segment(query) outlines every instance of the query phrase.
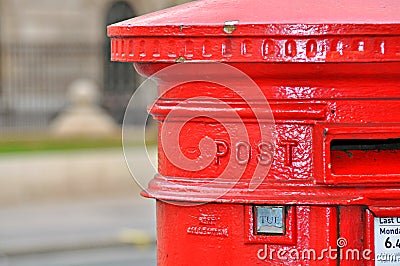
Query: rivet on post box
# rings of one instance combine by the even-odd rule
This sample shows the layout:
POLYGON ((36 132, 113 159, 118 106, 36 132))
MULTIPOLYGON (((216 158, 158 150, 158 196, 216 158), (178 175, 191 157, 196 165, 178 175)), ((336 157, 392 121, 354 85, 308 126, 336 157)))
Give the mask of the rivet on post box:
POLYGON ((133 63, 138 72, 157 81, 159 97, 149 109, 159 124, 158 172, 143 192, 144 196, 157 200, 158 265, 400 265, 400 115, 400 2, 384 0, 372 1, 322 1, 204 0, 193 2, 115 24, 107 27, 112 44, 112 60, 133 63))

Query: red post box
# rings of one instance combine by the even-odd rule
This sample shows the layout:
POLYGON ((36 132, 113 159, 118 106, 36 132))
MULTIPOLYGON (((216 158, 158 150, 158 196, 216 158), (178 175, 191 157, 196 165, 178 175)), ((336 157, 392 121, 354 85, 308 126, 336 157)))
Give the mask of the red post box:
POLYGON ((195 80, 174 86, 169 91, 162 88, 185 75, 196 75, 195 71, 178 71, 159 76, 160 96, 150 111, 159 122, 159 172, 150 183, 144 195, 157 199, 158 263, 164 265, 400 265, 400 111, 400 3, 393 1, 326 0, 322 1, 205 0, 190 3, 109 26, 108 33, 112 42, 112 61, 133 62, 139 72, 147 76, 174 65, 199 67, 211 81, 195 80), (234 83, 236 77, 206 66, 210 62, 222 62, 248 75, 261 90, 260 98, 244 99, 251 84, 232 91, 221 83, 234 83), (208 163, 189 169, 179 167, 174 161, 188 160, 205 159, 208 163), (178 133, 164 130, 183 121, 178 133), (163 133, 167 137, 176 135, 177 143, 163 141, 163 133), (212 141, 211 149, 200 149, 204 143, 212 141), (258 119, 256 113, 264 111, 267 119, 258 119), (237 173, 241 175, 234 181, 226 177, 237 173), (238 124, 244 125, 245 131, 235 131, 238 124), (263 127, 268 129, 267 138, 263 134, 263 127), (217 77, 225 82, 212 82, 217 77), (257 185, 250 189, 254 179, 257 185))

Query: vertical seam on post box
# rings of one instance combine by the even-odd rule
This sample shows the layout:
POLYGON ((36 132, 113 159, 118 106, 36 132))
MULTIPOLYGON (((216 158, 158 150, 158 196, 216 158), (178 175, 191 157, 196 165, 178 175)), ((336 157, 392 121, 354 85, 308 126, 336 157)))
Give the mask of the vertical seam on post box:
POLYGON ((337 255, 338 253, 337 260, 337 266, 340 266, 341 257, 340 254, 340 250, 341 248, 337 244, 337 240, 341 237, 340 230, 341 211, 341 207, 340 205, 336 207, 337 211, 337 235, 336 239, 337 255))

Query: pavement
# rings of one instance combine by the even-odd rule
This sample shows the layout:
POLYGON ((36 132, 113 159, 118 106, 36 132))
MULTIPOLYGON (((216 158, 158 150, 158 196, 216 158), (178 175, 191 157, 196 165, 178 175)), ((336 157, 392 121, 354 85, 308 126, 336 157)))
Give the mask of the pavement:
MULTIPOLYGON (((126 164, 122 148, 110 148, 108 149, 98 149, 63 151, 31 152, 0 155, 0 206, 5 205, 37 201, 66 199, 84 197, 88 195, 105 195, 138 194, 140 190, 131 175, 126 164)), ((145 178, 142 186, 146 186, 148 182, 155 174, 154 168, 147 165, 147 154, 138 148, 134 147, 129 149, 129 159, 135 163, 135 175, 145 178)), ((153 146, 149 151, 151 159, 156 162, 157 149, 153 146)))
POLYGON ((114 247, 85 250, 65 251, 41 254, 34 254, 22 256, 15 256, 6 258, 0 266, 156 266, 156 250, 154 246, 147 248, 114 247))
POLYGON ((139 265, 156 265, 156 252, 155 243, 156 239, 155 224, 155 200, 141 198, 138 194, 130 196, 81 198, 74 200, 60 200, 49 202, 28 203, 11 206, 4 206, 0 208, 0 266, 26 266, 30 265, 47 266, 96 266, 111 265, 116 266, 139 265))
MULTIPOLYGON (((38 152, 0 155, 0 266, 137 266, 155 266, 156 262, 155 201, 143 198, 138 195, 141 189, 136 185, 127 167, 121 148, 105 149, 38 152)), ((129 152, 129 157, 135 166, 135 173, 139 177, 145 177, 141 184, 146 184, 154 174, 154 168, 145 163, 147 159, 145 152, 134 147, 129 152)), ((149 149, 151 159, 156 162, 156 148, 149 149)))

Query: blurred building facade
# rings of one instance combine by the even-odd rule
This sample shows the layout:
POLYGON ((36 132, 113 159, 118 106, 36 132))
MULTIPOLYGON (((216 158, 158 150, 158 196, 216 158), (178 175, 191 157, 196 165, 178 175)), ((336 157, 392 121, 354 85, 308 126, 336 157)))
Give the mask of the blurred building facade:
POLYGON ((101 104, 114 118, 117 122, 121 123, 125 107, 132 93, 138 82, 133 68, 131 64, 110 63, 109 41, 106 35, 106 25, 129 18, 183 3, 189 0, 67 0, 0 0, 0 131, 21 131, 45 129, 56 115, 67 105, 66 90, 73 81, 79 78, 89 78, 97 82, 102 90, 103 99, 101 104))

